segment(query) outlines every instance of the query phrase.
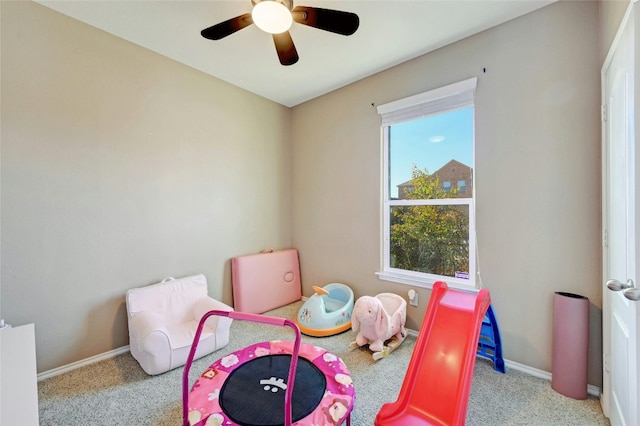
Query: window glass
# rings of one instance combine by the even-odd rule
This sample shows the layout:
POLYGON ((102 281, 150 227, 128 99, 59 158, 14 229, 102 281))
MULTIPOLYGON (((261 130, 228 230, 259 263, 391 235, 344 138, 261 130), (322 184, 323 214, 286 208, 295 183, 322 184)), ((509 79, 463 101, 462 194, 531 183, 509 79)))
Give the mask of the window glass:
POLYGON ((468 243, 469 205, 418 205, 414 206, 393 206, 390 213, 391 221, 390 231, 391 251, 390 267, 410 271, 452 277, 468 276, 469 268, 469 256, 468 243))
MULTIPOLYGON (((389 193, 391 198, 405 199, 405 193, 414 191, 413 182, 416 173, 420 172, 434 180, 452 197, 456 196, 456 192, 451 192, 452 182, 457 182, 470 177, 473 154, 473 107, 395 124, 389 127, 389 193)), ((423 196, 427 198, 434 194, 424 193, 423 196)))

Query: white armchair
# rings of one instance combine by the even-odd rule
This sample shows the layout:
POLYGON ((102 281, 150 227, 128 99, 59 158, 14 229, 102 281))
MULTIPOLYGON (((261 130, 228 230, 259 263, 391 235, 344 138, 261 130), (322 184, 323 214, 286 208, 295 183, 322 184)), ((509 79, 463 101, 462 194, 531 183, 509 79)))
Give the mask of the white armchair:
MULTIPOLYGON (((126 298, 131 354, 138 361, 145 372, 150 375, 160 374, 185 364, 200 320, 205 313, 211 310, 220 310, 233 311, 231 307, 208 296, 208 290, 205 276, 200 274, 179 279, 168 278, 157 284, 127 290, 126 298)), ((212 316, 205 323, 194 360, 223 347, 229 343, 229 332, 232 320, 226 317, 212 316)))

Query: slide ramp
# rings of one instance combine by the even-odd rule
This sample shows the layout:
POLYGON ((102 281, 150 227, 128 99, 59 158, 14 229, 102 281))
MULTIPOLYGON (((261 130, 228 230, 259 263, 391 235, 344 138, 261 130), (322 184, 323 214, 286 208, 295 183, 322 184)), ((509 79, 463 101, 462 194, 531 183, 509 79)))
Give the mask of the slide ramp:
POLYGON ((490 303, 489 290, 483 289, 476 293, 467 292, 449 289, 445 282, 438 282, 434 285, 427 309, 398 398, 396 402, 384 404, 375 419, 375 426, 464 425, 465 421, 480 331, 483 319, 490 303))

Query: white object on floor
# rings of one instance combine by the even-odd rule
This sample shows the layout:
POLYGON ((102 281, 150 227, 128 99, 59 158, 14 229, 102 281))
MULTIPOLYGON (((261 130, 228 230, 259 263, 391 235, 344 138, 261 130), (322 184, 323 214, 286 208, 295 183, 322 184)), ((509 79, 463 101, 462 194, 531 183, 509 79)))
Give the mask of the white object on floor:
POLYGON ((17 425, 26 426, 39 425, 35 337, 35 328, 33 323, 13 328, 7 326, 0 331, 0 425, 17 425))
MULTIPOLYGON (((231 307, 208 296, 208 290, 205 276, 200 274, 178 279, 168 278, 160 283, 127 291, 126 298, 131 354, 138 361, 145 372, 150 375, 160 374, 185 364, 200 320, 205 313, 211 310, 233 311, 231 307)), ((223 347, 228 344, 231 319, 215 316, 208 319, 201 335, 195 359, 199 358, 223 347)))

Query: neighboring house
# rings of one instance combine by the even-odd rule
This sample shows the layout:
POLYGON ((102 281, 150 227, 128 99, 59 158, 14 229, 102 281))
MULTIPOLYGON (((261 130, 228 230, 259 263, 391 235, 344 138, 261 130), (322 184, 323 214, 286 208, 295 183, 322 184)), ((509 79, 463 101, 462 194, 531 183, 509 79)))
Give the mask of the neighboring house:
MULTIPOLYGON (((443 189, 447 193, 457 189, 456 198, 461 198, 470 197, 473 192, 472 168, 453 159, 432 174, 432 176, 438 178, 440 185, 443 189)), ((414 189, 413 180, 410 180, 397 186, 399 199, 405 199, 407 194, 411 193, 414 189)))

